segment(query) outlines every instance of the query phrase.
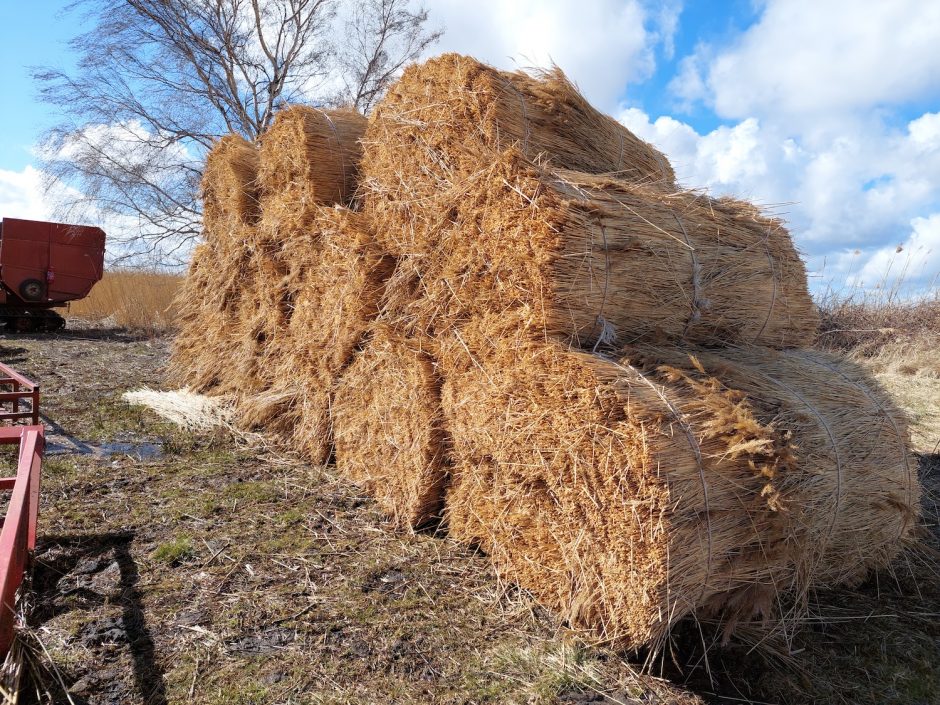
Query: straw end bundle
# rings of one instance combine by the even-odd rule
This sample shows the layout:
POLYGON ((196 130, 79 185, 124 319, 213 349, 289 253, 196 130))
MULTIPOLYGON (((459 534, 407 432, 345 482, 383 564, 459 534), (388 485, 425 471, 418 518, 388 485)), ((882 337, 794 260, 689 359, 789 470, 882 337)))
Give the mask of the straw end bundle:
POLYGON ((435 347, 429 338, 409 338, 383 322, 372 325, 370 339, 338 381, 333 408, 334 439, 337 468, 345 475, 369 491, 398 526, 409 529, 417 528, 439 519, 446 477, 446 442, 440 404, 440 383, 430 351, 435 347))

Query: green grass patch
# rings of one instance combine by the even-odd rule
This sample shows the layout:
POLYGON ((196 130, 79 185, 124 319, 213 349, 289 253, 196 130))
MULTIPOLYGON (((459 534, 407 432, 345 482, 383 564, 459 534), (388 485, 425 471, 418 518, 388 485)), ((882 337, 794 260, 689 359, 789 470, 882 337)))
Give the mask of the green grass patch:
POLYGON ((152 555, 153 559, 159 562, 170 564, 176 564, 181 562, 192 555, 194 549, 190 537, 186 535, 180 535, 158 546, 154 551, 152 555))

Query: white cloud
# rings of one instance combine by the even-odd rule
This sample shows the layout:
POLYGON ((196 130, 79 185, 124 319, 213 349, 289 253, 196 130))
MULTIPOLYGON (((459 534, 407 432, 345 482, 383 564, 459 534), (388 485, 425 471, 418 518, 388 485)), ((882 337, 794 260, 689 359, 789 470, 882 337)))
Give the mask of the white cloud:
POLYGON ((677 0, 658 4, 654 13, 638 0, 592 0, 588 2, 572 2, 568 0, 524 0, 509 2, 502 0, 432 0, 428 5, 434 21, 443 23, 446 31, 440 43, 433 47, 433 53, 452 51, 468 54, 502 68, 546 67, 556 62, 577 84, 589 99, 603 109, 614 109, 627 84, 650 77, 655 65, 654 47, 661 42, 669 53, 680 10, 677 0))
POLYGON ((911 232, 904 242, 897 246, 882 247, 870 254, 859 272, 848 277, 848 284, 862 288, 871 288, 881 286, 891 289, 898 281, 905 283, 909 281, 929 286, 936 283, 935 277, 940 271, 940 213, 934 213, 927 217, 917 217, 910 222, 911 232))
POLYGON ((940 53, 936 44, 940 35, 940 3, 917 0, 857 0, 850 3, 843 0, 768 0, 757 23, 748 29, 725 51, 703 45, 683 66, 683 71, 672 87, 684 99, 705 98, 721 116, 729 118, 762 117, 781 114, 806 119, 907 101, 940 87, 940 53))
POLYGON ((863 272, 866 283, 879 280, 875 273, 888 265, 887 254, 907 238, 904 250, 911 258, 908 275, 912 280, 932 276, 940 267, 926 243, 934 225, 923 225, 923 215, 940 209, 940 113, 927 113, 910 122, 905 131, 893 131, 874 121, 848 121, 843 131, 791 136, 786 127, 752 117, 701 135, 685 123, 668 116, 652 120, 642 110, 631 108, 621 111, 620 120, 634 132, 661 148, 672 162, 682 185, 693 188, 704 187, 716 195, 729 194, 752 200, 787 218, 798 246, 809 256, 811 270, 826 270, 819 276, 847 283, 854 272, 863 272), (847 256, 857 249, 860 255, 847 256))
POLYGON ((921 152, 928 152, 940 149, 940 113, 928 113, 913 121, 909 124, 908 129, 911 141, 921 152))
POLYGON ((0 218, 6 217, 43 220, 50 216, 52 209, 45 198, 42 181, 42 173, 29 164, 21 171, 0 170, 0 218))

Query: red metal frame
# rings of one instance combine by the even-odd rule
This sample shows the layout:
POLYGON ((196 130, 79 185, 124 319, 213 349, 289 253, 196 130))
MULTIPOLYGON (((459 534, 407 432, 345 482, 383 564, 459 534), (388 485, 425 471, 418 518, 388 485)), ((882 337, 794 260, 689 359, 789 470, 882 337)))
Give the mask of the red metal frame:
POLYGON ((15 621, 15 605, 16 593, 22 582, 24 573, 36 544, 38 511, 42 456, 45 442, 43 426, 30 426, 0 427, 0 445, 19 444, 17 471, 14 477, 0 478, 0 490, 12 491, 7 511, 0 530, 0 661, 4 658, 12 643, 15 621))
POLYGON ((31 380, 4 364, 0 363, 0 414, 0 422, 7 420, 14 422, 24 419, 30 419, 33 426, 39 425, 39 384, 31 380), (31 399, 31 410, 20 412, 20 401, 24 399, 31 399), (12 402, 12 411, 7 411, 3 404, 7 402, 12 402))

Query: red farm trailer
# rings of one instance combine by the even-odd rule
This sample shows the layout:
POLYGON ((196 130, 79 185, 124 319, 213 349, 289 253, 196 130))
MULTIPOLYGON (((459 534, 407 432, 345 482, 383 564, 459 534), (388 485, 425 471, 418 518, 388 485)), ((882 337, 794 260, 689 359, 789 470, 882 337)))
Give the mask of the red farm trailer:
POLYGON ((100 228, 11 218, 3 218, 0 222, 0 320, 6 329, 23 332, 38 331, 55 331, 65 326, 65 319, 52 309, 86 296, 103 275, 105 234, 100 228))

